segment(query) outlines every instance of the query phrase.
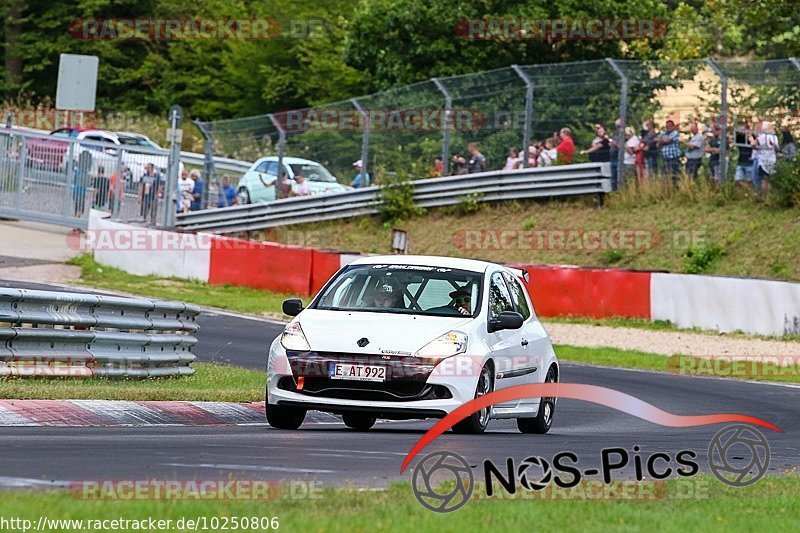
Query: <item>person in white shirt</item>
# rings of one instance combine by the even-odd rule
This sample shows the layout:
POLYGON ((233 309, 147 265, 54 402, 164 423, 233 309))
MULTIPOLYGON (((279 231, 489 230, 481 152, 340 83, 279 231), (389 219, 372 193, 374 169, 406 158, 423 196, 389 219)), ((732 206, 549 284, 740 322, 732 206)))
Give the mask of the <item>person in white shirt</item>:
POLYGON ((510 147, 508 155, 505 164, 502 170, 507 171, 516 169, 521 167, 522 162, 522 158, 520 157, 519 152, 515 147, 510 147))
POLYGON ((619 184, 620 188, 622 187, 629 176, 638 176, 636 169, 636 154, 639 149, 640 139, 635 133, 634 129, 629 126, 624 129, 626 140, 624 144, 625 152, 624 154, 622 178, 619 184))
POLYGON ((542 167, 548 167, 554 165, 558 156, 558 153, 556 147, 556 142, 552 137, 545 140, 543 149, 540 150, 537 162, 537 166, 542 167))
POLYGON ((696 181, 699 168, 702 164, 703 158, 705 155, 705 136, 700 132, 698 124, 696 122, 691 125, 692 138, 688 141, 685 151, 686 161, 685 168, 686 174, 696 181))
POLYGON ((292 191, 295 196, 308 196, 313 195, 308 182, 302 174, 296 174, 294 178, 295 179, 295 183, 292 188, 292 191))
POLYGON ((181 173, 178 183, 178 210, 184 213, 188 213, 191 206, 195 184, 194 180, 189 177, 188 171, 184 168, 181 173))
POLYGON ((780 145, 779 141, 772 124, 768 121, 763 121, 759 132, 755 135, 751 136, 750 143, 753 147, 753 159, 757 161, 758 167, 757 172, 760 179, 762 190, 765 194, 769 192, 769 176, 774 173, 777 158, 776 153, 780 145))

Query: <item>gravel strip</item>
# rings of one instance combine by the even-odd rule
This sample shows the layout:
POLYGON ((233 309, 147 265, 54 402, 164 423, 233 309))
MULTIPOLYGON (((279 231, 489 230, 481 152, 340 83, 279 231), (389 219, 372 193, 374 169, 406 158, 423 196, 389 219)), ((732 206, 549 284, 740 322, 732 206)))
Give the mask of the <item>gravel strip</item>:
POLYGON ((578 324, 546 323, 545 326, 554 343, 586 347, 609 347, 634 350, 665 355, 679 354, 701 356, 800 356, 800 342, 776 341, 757 339, 732 338, 721 335, 686 332, 654 331, 642 329, 609 327, 578 324))

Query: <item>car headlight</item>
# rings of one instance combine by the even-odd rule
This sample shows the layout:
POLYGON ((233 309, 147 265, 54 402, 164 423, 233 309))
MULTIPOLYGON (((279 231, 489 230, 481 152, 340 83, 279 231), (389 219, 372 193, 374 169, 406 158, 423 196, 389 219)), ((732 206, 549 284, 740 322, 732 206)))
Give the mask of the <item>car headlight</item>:
POLYGON ((428 357, 445 358, 466 352, 468 336, 464 333, 459 331, 449 331, 429 343, 417 351, 416 355, 420 357, 428 357))
POLYGON ((286 327, 281 337, 281 343, 284 348, 288 350, 299 351, 309 351, 310 347, 299 322, 291 322, 286 327))

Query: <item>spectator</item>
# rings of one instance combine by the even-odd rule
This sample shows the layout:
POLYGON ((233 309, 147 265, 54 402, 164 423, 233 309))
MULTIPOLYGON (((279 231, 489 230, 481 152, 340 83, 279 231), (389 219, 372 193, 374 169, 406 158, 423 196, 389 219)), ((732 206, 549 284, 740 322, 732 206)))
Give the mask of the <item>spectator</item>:
POLYGON ((358 160, 353 163, 353 167, 356 169, 356 174, 354 178, 351 183, 352 186, 356 188, 362 188, 370 186, 371 179, 369 173, 362 171, 363 167, 363 160, 358 160))
POLYGON ((115 213, 122 201, 124 194, 124 186, 125 176, 129 171, 123 162, 118 170, 115 170, 111 175, 109 182, 109 188, 108 197, 110 212, 115 213))
POLYGON ((468 162, 468 173, 476 173, 485 171, 486 167, 486 159, 482 153, 478 149, 477 143, 473 142, 468 145, 468 151, 470 154, 470 158, 468 162))
POLYGON ((531 142, 528 149, 528 167, 536 167, 538 163, 538 158, 540 153, 543 148, 541 145, 534 142, 531 142))
POLYGON ((658 171, 658 160, 659 154, 657 138, 658 134, 655 122, 651 119, 646 122, 642 134, 643 154, 644 156, 647 176, 655 176, 658 171))
POLYGON ((630 177, 636 176, 638 185, 642 185, 642 178, 637 171, 637 154, 641 153, 640 148, 641 141, 632 127, 628 126, 624 130, 626 141, 624 145, 625 152, 624 154, 622 178, 619 183, 620 187, 624 186, 626 180, 630 177))
POLYGON ((509 150, 507 159, 505 164, 502 170, 506 171, 515 169, 519 168, 522 164, 522 159, 519 154, 519 150, 512 146, 509 150))
POLYGON ((83 150, 79 155, 77 164, 73 173, 73 191, 72 189, 74 208, 74 217, 81 218, 85 210, 85 198, 89 182, 93 158, 92 154, 87 150, 83 150))
MULTIPOLYGON (((709 165, 709 175, 712 181, 716 182, 718 184, 725 180, 725 176, 721 176, 720 159, 721 147, 720 128, 717 124, 713 124, 712 127, 711 132, 707 133, 709 140, 704 152, 710 154, 709 165)), ((726 148, 730 146, 726 139, 726 148)))
POLYGON ((772 124, 766 120, 761 123, 761 130, 751 140, 751 144, 754 149, 754 158, 757 162, 758 166, 757 172, 761 185, 761 190, 766 195, 769 191, 769 176, 775 172, 776 154, 779 148, 779 141, 772 124))
POLYGON ((190 211, 195 184, 194 180, 189 177, 189 173, 184 169, 181 173, 178 183, 178 203, 177 208, 178 212, 187 213, 190 211))
POLYGON ((466 159, 460 155, 454 155, 452 158, 452 175, 463 175, 468 173, 468 168, 466 159))
POLYGON ((190 211, 197 211, 202 209, 203 197, 205 185, 204 181, 199 170, 195 169, 190 172, 190 177, 194 182, 194 189, 192 193, 192 199, 190 207, 190 211))
POLYGON ((559 163, 564 164, 571 164, 575 149, 571 131, 568 127, 564 127, 559 132, 559 136, 560 141, 556 148, 559 158, 559 163))
POLYGON ((609 162, 610 158, 610 141, 605 129, 602 125, 596 123, 595 128, 596 137, 593 140, 589 149, 585 150, 581 150, 580 154, 584 155, 588 154, 590 162, 609 162))
POLYGON ((695 121, 690 128, 692 134, 692 138, 688 142, 682 141, 686 146, 685 152, 686 160, 685 168, 686 174, 694 180, 697 180, 698 171, 702 163, 703 158, 705 154, 705 138, 702 132, 700 133, 698 124, 695 121))
POLYGON ((753 167, 754 165, 752 157, 753 153, 753 148, 749 141, 751 134, 749 122, 744 121, 742 129, 735 130, 734 137, 734 142, 738 149, 737 165, 734 178, 735 183, 748 186, 755 183, 753 179, 753 167))
POLYGON ((781 142, 780 157, 785 160, 793 160, 796 158, 797 150, 789 125, 788 124, 783 127, 781 142))
POLYGON ((443 176, 444 170, 443 160, 441 156, 436 156, 434 159, 434 166, 431 172, 431 177, 439 177, 443 176))
POLYGON ((311 196, 312 192, 309 186, 308 182, 303 175, 298 173, 294 175, 295 183, 292 188, 292 195, 297 196, 311 196))
POLYGON ((140 203, 140 215, 146 223, 149 220, 155 226, 157 213, 157 200, 162 196, 163 190, 163 186, 161 174, 155 170, 154 163, 148 163, 145 167, 145 172, 141 178, 139 184, 138 196, 140 203))
POLYGON ((105 175, 105 168, 102 166, 98 166, 97 174, 94 180, 95 194, 93 203, 93 207, 97 209, 105 208, 106 203, 109 195, 109 177, 105 175))
POLYGON ((679 173, 681 152, 679 132, 676 130, 674 120, 666 120, 665 131, 658 136, 657 141, 661 151, 661 155, 664 162, 664 167, 665 175, 672 179, 673 184, 677 184, 679 173))
POLYGON ((558 156, 558 152, 556 146, 556 139, 552 138, 547 138, 544 143, 544 146, 540 148, 537 160, 537 166, 542 167, 547 167, 552 166, 556 163, 558 156))
POLYGON ((217 207, 224 207, 238 204, 236 189, 230 182, 230 179, 228 175, 223 175, 222 180, 222 190, 220 191, 217 203, 217 207))

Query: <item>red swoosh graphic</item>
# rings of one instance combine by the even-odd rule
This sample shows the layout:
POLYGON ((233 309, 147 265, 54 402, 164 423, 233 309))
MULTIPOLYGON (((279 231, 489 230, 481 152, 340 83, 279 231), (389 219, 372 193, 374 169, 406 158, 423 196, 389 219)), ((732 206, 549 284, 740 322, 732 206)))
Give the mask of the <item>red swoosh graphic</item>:
POLYGON ((406 457, 401 467, 401 473, 405 470, 413 458, 426 446, 459 421, 484 408, 496 404, 525 398, 546 397, 554 397, 581 400, 605 406, 663 426, 674 427, 691 427, 733 422, 753 424, 781 432, 780 428, 759 418, 740 414, 721 414, 686 416, 669 413, 630 395, 604 387, 581 384, 557 383, 542 383, 516 386, 493 392, 472 400, 460 406, 438 422, 424 435, 417 442, 406 457))

